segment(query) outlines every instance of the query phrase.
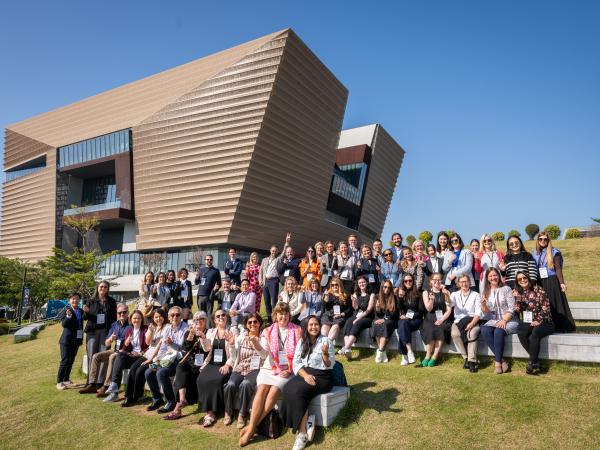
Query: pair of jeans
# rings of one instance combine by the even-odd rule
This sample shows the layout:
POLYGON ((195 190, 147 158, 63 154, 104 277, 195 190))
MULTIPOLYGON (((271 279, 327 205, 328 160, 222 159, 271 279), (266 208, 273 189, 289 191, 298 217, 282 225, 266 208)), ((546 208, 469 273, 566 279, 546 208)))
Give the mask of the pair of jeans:
POLYGON ((161 367, 157 369, 149 368, 145 370, 145 377, 152 393, 153 400, 159 400, 161 396, 160 388, 162 387, 164 397, 167 403, 175 403, 176 400, 170 377, 175 375, 176 369, 178 362, 176 361, 166 368, 161 367))
POLYGON ((406 355, 408 351, 406 345, 412 343, 412 333, 420 328, 422 321, 421 319, 403 319, 398 322, 397 334, 398 332, 398 350, 402 355, 406 355))
POLYGON ((267 321, 271 321, 272 310, 278 302, 279 284, 279 279, 277 278, 265 279, 265 285, 263 291, 263 296, 265 301, 265 305, 267 317, 267 321))
POLYGON ((117 355, 113 363, 111 378, 111 381, 115 383, 120 387, 122 378, 123 371, 126 369, 130 369, 133 364, 141 356, 134 356, 120 351, 117 355))
POLYGON ((519 323, 518 337, 522 345, 529 355, 529 361, 534 364, 537 364, 539 356, 541 339, 555 332, 555 327, 553 323, 542 322, 542 323, 535 327, 528 323, 519 323))
POLYGON ((486 343, 494 355, 495 361, 501 363, 503 359, 503 355, 505 343, 505 338, 508 334, 504 329, 496 327, 484 325, 481 329, 481 333, 484 337, 486 343))

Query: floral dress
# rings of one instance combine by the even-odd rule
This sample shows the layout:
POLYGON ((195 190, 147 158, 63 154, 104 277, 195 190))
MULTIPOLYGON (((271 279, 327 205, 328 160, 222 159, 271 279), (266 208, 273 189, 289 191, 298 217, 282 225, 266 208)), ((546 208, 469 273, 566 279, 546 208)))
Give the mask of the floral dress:
POLYGON ((246 276, 250 284, 249 290, 255 293, 256 297, 256 301, 255 304, 256 308, 256 312, 259 313, 261 305, 262 289, 259 282, 259 277, 260 265, 256 264, 252 264, 248 263, 246 267, 246 276))

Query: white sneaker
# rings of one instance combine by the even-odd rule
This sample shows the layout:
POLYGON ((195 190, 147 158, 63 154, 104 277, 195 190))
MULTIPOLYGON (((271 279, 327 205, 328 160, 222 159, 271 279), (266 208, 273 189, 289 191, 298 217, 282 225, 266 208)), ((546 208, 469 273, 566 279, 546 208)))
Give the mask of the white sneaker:
POLYGON ((416 360, 415 357, 414 353, 411 351, 409 351, 408 354, 408 363, 411 364, 415 363, 416 360))
POLYGON ((382 357, 381 352, 378 348, 376 351, 375 360, 376 363, 381 363, 382 361, 382 357))
POLYGON ((401 365, 401 366, 405 366, 409 364, 409 362, 404 354, 403 356, 402 354, 401 365))
POLYGON ((114 393, 118 392, 119 388, 115 382, 111 382, 107 390, 106 389, 106 393, 114 393))
POLYGON ((385 350, 381 352, 382 354, 382 355, 381 359, 383 363, 387 363, 389 362, 388 359, 386 351, 385 350))
POLYGON ((114 402, 118 400, 118 392, 111 392, 107 397, 103 399, 103 402, 114 402))
POLYGON ((68 387, 62 382, 58 383, 57 382, 56 388, 59 390, 64 390, 68 387))
POLYGON ((342 347, 338 350, 337 355, 344 355, 344 351, 345 351, 344 347, 342 347))
POLYGON ((312 441, 314 437, 316 426, 316 420, 315 415, 310 414, 307 419, 307 438, 308 442, 312 441))
POLYGON ((306 447, 307 441, 307 434, 298 432, 294 445, 292 449, 293 450, 302 450, 306 447))

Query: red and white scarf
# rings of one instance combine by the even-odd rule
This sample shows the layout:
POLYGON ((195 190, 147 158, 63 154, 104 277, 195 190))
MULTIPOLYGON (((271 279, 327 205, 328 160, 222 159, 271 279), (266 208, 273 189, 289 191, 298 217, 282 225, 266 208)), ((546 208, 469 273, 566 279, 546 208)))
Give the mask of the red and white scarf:
MULTIPOLYGON (((270 350, 274 363, 272 367, 273 373, 274 375, 278 375, 281 370, 279 366, 279 337, 278 326, 275 322, 266 330, 270 350)), ((299 336, 300 328, 291 322, 289 322, 287 326, 287 337, 285 343, 285 349, 288 365, 288 371, 292 370, 293 359, 296 346, 299 336)))

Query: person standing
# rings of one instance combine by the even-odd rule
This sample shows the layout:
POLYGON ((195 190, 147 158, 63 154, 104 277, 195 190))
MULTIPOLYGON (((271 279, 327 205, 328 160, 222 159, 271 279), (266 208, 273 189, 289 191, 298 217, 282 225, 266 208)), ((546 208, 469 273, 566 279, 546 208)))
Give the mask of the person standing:
POLYGON ((393 245, 389 250, 392 252, 392 259, 394 263, 402 259, 402 246, 403 238, 401 234, 397 232, 392 234, 391 240, 393 245))
POLYGON ((463 368, 468 369, 472 373, 477 372, 477 342, 480 332, 479 321, 481 316, 480 295, 476 292, 471 290, 470 283, 470 279, 467 274, 463 274, 458 279, 459 291, 453 292, 450 296, 450 302, 454 312, 454 322, 451 327, 451 335, 454 343, 464 360, 463 368))
POLYGON ((320 284, 321 275, 320 266, 320 262, 316 255, 316 251, 314 247, 311 246, 307 248, 306 254, 306 258, 302 259, 299 265, 300 276, 302 280, 302 287, 308 290, 310 282, 313 278, 317 279, 320 284))
POLYGON ((192 297, 192 285, 188 277, 188 270, 185 268, 181 268, 178 273, 179 279, 176 284, 176 290, 175 294, 177 299, 176 305, 181 307, 182 320, 187 321, 193 304, 192 297))
POLYGON ((384 261, 383 250, 383 245, 382 240, 378 238, 373 241, 373 256, 377 261, 379 266, 381 266, 384 261))
POLYGON ((231 322, 233 326, 237 327, 238 325, 242 325, 246 317, 252 313, 256 312, 255 304, 256 302, 256 295, 250 288, 250 282, 246 279, 242 279, 240 286, 240 291, 237 295, 229 311, 229 315, 231 318, 231 322))
POLYGON ((456 283, 459 276, 466 274, 469 278, 470 282, 470 286, 474 287, 475 284, 472 272, 473 262, 473 257, 470 250, 464 248, 464 244, 459 234, 455 232, 450 241, 452 250, 445 253, 443 269, 446 273, 445 281, 444 284, 449 291, 453 291, 458 290, 456 283))
POLYGON ((262 296, 262 289, 259 278, 260 274, 260 267, 259 260, 257 251, 250 254, 249 260, 243 272, 243 277, 248 280, 249 284, 249 290, 253 292, 256 298, 255 305, 255 312, 260 313, 261 300, 262 296))
POLYGON ((505 276, 505 282, 512 288, 516 287, 515 277, 517 272, 524 271, 530 279, 536 282, 537 280, 537 270, 536 263, 532 255, 526 250, 520 237, 516 236, 510 236, 507 241, 507 253, 504 257, 502 262, 500 262, 499 267, 502 272, 505 276))
POLYGON ((349 248, 349 254, 350 254, 356 258, 357 261, 360 257, 360 252, 358 244, 358 239, 357 235, 351 233, 348 237, 347 241, 349 248))
POLYGON ((566 295, 567 286, 565 283, 562 270, 563 262, 563 257, 561 252, 557 249, 553 247, 548 233, 543 231, 538 234, 536 247, 532 254, 537 265, 538 281, 543 288, 550 301, 552 316, 556 331, 559 333, 570 333, 575 332, 576 328, 575 322, 572 316, 566 295))
POLYGON ((79 348, 82 344, 83 338, 83 311, 78 307, 82 296, 77 292, 73 292, 69 298, 69 305, 66 306, 61 321, 61 325, 63 329, 59 342, 61 358, 57 376, 57 389, 63 390, 72 383, 70 380, 70 373, 79 348))
POLYGON ((349 251, 348 244, 344 241, 340 241, 338 245, 338 254, 336 257, 334 275, 341 280, 346 297, 350 297, 352 293, 356 269, 356 264, 357 260, 349 251))
POLYGON ((335 249, 334 245, 332 241, 326 241, 324 246, 325 248, 325 253, 321 256, 320 261, 321 281, 320 283, 321 287, 326 288, 328 287, 330 279, 333 275, 334 270, 335 266, 335 249))
POLYGON ((372 253, 371 249, 368 245, 364 244, 361 247, 361 254, 362 256, 358 261, 356 265, 356 277, 364 276, 367 280, 370 286, 372 292, 379 292, 380 281, 379 278, 380 267, 378 264, 376 259, 372 257, 372 253))
POLYGON ((501 270, 501 265, 504 260, 504 255, 502 251, 496 249, 495 243, 489 234, 484 234, 481 239, 482 250, 474 258, 479 260, 480 272, 480 290, 483 291, 485 282, 483 276, 489 269, 493 267, 501 270))
POLYGON ((287 233, 282 253, 278 256, 278 247, 274 245, 270 247, 270 253, 268 257, 263 258, 259 273, 259 281, 262 288, 265 302, 265 306, 267 317, 267 323, 270 324, 273 307, 277 304, 279 291, 279 278, 278 265, 280 261, 284 256, 286 248, 288 247, 291 241, 291 233, 287 233))
POLYGON ((286 279, 290 276, 294 277, 298 285, 301 280, 299 267, 301 260, 295 257, 294 249, 290 246, 287 246, 284 251, 284 254, 282 258, 278 260, 277 266, 277 270, 279 275, 280 289, 284 286, 286 279))
POLYGON ((218 269, 213 266, 213 256, 209 254, 204 257, 205 266, 197 270, 194 284, 198 285, 197 300, 198 310, 206 312, 208 317, 211 317, 214 305, 214 295, 220 288, 222 284, 220 272, 218 269))
POLYGON ((443 264, 443 258, 440 258, 437 254, 436 246, 432 244, 428 244, 427 247, 428 258, 425 262, 423 269, 425 275, 423 285, 423 290, 426 291, 431 288, 430 283, 430 277, 435 273, 439 273, 444 277, 443 264))
POLYGON ((240 285, 241 281, 241 276, 243 268, 243 262, 237 256, 237 249, 233 247, 228 249, 228 258, 224 266, 224 271, 225 275, 229 276, 235 290, 240 285))

